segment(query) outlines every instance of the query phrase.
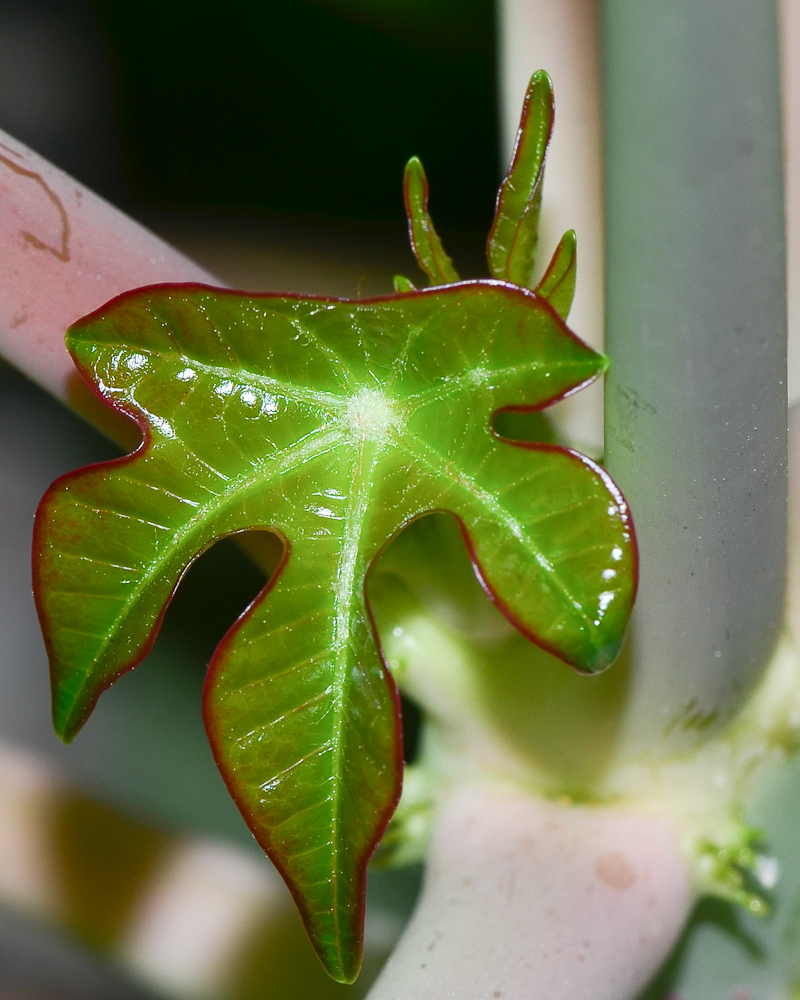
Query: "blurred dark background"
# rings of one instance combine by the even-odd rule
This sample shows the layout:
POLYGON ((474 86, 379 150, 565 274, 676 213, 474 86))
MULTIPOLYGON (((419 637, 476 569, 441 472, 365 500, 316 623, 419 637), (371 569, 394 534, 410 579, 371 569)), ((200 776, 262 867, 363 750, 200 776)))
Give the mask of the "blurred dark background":
POLYGON ((333 243, 337 230, 351 243, 396 244, 390 255, 406 250, 400 178, 410 155, 421 156, 432 185, 432 206, 439 228, 463 257, 464 271, 482 273, 482 246, 491 218, 498 176, 494 0, 197 0, 0 0, 0 126, 154 228, 207 245, 215 227, 228 246, 238 230, 247 244, 287 241, 296 253, 298 241, 333 243))

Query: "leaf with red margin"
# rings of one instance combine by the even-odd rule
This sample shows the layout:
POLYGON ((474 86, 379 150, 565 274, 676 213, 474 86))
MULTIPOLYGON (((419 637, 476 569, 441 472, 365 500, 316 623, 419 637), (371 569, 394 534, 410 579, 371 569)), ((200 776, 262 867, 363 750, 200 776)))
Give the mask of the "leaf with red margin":
POLYGON ((268 593, 263 593, 224 639, 210 669, 205 701, 206 724, 222 771, 250 827, 291 884, 312 938, 332 976, 350 981, 358 970, 365 865, 398 799, 401 764, 395 689, 383 666, 365 600, 365 578, 371 562, 402 526, 430 509, 451 510, 459 517, 484 584, 517 626, 582 670, 599 670, 614 659, 632 601, 634 550, 625 503, 599 468, 570 451, 550 447, 522 448, 498 439, 490 430, 490 415, 505 406, 538 408, 588 382, 603 368, 603 359, 573 336, 549 305, 531 293, 499 282, 477 281, 372 300, 344 301, 230 293, 202 287, 157 287, 126 294, 72 328, 67 341, 79 369, 104 399, 136 418, 147 440, 132 456, 67 476, 52 487, 41 504, 36 531, 37 596, 51 658, 56 730, 67 740, 77 732, 104 688, 146 654, 167 603, 187 565, 218 537, 245 529, 267 527, 286 539, 286 558, 268 593))
MULTIPOLYGON (((366 865, 399 798, 402 764, 397 691, 384 665, 366 597, 366 576, 379 553, 405 525, 431 510, 451 511, 458 520, 476 572, 488 594, 522 633, 584 672, 611 664, 620 646, 636 587, 636 546, 625 501, 602 468, 567 448, 507 441, 491 431, 495 412, 540 410, 597 377, 606 361, 572 334, 557 311, 568 307, 575 262, 563 246, 543 281, 544 296, 502 281, 467 281, 420 290, 399 278, 402 294, 358 301, 227 292, 201 286, 154 286, 125 294, 71 327, 66 341, 80 372, 103 400, 136 419, 145 439, 133 455, 66 476, 50 487, 37 514, 34 543, 35 593, 51 664, 55 729, 67 741, 79 731, 103 690, 146 655, 177 584, 191 561, 221 536, 256 528, 272 530, 284 540, 284 559, 269 584, 223 639, 210 665, 204 699, 205 723, 219 767, 248 825, 289 883, 320 959, 334 979, 353 981, 361 960, 366 865)), ((507 182, 499 203, 494 247, 520 270, 532 261, 535 205, 507 182)), ((412 167, 411 220, 417 253, 433 281, 445 280, 452 270, 429 221, 424 174, 412 167)), ((542 160, 551 122, 529 114, 534 97, 548 110, 549 81, 536 75, 517 147, 534 131, 535 156, 542 160)), ((529 178, 540 193, 541 163, 529 178)))

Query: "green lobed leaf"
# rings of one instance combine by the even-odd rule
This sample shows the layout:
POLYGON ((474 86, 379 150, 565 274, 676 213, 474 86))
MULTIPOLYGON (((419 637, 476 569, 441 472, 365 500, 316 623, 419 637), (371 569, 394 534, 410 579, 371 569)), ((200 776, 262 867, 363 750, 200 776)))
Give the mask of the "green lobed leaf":
POLYGON ((105 400, 135 417, 147 437, 134 455, 63 477, 47 492, 39 511, 35 536, 36 594, 51 661, 56 731, 73 738, 105 688, 146 654, 174 589, 190 561, 220 536, 261 526, 285 539, 285 560, 268 586, 222 641, 209 670, 204 706, 206 724, 220 769, 252 831, 287 879, 325 967, 338 980, 352 981, 360 961, 365 866, 398 800, 402 762, 396 690, 382 662, 364 593, 370 563, 403 526, 429 510, 450 510, 458 517, 477 572, 487 591, 519 629, 581 670, 602 670, 617 654, 633 597, 636 556, 627 507, 605 473, 585 457, 554 446, 512 444, 491 433, 490 416, 501 407, 540 408, 596 377, 605 360, 573 336, 550 306, 531 292, 493 281, 476 281, 378 299, 351 301, 233 293, 197 286, 161 286, 128 293, 72 327, 67 342, 79 369, 105 400))
POLYGON ((541 70, 533 74, 526 94, 511 163, 498 193, 495 215, 487 244, 487 256, 490 272, 493 277, 527 287, 530 282, 538 240, 538 228, 546 152, 552 132, 554 119, 554 106, 552 84, 547 73, 541 70))
POLYGON ((577 238, 574 230, 569 230, 563 235, 545 272, 535 290, 537 294, 547 299, 559 315, 566 320, 570 311, 575 292, 577 261, 577 238))
MULTIPOLYGON (((148 652, 172 594, 190 562, 220 536, 261 528, 282 539, 283 557, 271 581, 220 643, 210 666, 204 696, 205 723, 218 765, 251 830, 285 876, 322 962, 335 979, 353 981, 360 965, 366 865, 399 799, 402 760, 397 691, 386 669, 366 595, 367 576, 378 555, 406 525, 432 510, 455 514, 478 581, 520 632, 582 671, 607 667, 619 649, 636 587, 636 547, 626 503, 604 471, 584 456, 552 444, 504 438, 531 433, 521 415, 542 409, 597 377, 606 360, 577 339, 563 323, 574 286, 574 234, 566 233, 536 294, 503 281, 459 282, 427 213, 427 181, 417 159, 406 170, 405 188, 412 247, 435 288, 420 291, 398 275, 393 296, 357 301, 227 292, 200 286, 156 286, 125 294, 71 328, 66 341, 81 372, 102 398, 138 421, 145 441, 133 455, 66 476, 51 487, 39 507, 34 540, 35 591, 51 664, 55 727, 67 741, 80 729, 102 691, 148 652)), ((501 191, 490 245, 516 280, 532 266, 543 159, 552 122, 552 95, 547 75, 537 73, 531 83, 512 169, 501 191)))
MULTIPOLYGON (((411 246, 420 267, 430 279, 431 285, 440 285, 459 281, 459 277, 450 258, 444 250, 440 239, 434 227, 428 208, 428 184, 421 161, 416 157, 412 157, 406 165, 404 177, 404 198, 411 246)), ((399 292, 406 288, 397 288, 399 292)))

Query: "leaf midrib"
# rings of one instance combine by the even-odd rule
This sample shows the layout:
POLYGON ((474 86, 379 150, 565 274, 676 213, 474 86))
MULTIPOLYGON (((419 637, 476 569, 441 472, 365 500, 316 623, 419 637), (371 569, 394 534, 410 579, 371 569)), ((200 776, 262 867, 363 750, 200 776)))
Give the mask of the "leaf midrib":
MULTIPOLYGON (((345 705, 345 689, 352 678, 348 668, 347 655, 350 627, 357 600, 359 550, 367 507, 373 492, 374 480, 373 474, 380 452, 384 449, 372 447, 371 462, 366 461, 366 441, 361 439, 353 474, 354 489, 350 495, 351 499, 344 528, 345 542, 337 571, 336 599, 342 604, 346 599, 346 613, 336 613, 334 659, 338 687, 335 725, 337 734, 343 732, 345 705), (344 580, 340 580, 345 566, 344 580)), ((332 850, 334 862, 331 867, 332 912, 338 961, 340 968, 344 968, 340 927, 339 872, 340 832, 343 822, 340 813, 342 796, 337 795, 333 811, 332 850)), ((335 760, 337 785, 341 783, 342 767, 341 759, 345 740, 339 738, 336 743, 335 760)))
MULTIPOLYGON (((155 351, 142 348, 140 352, 159 358, 170 357, 174 361, 196 369, 207 376, 234 381, 246 381, 256 387, 289 397, 294 404, 312 403, 333 416, 341 416, 345 413, 351 397, 340 393, 311 389, 272 377, 243 366, 236 368, 202 362, 180 352, 155 351)), ((424 405, 429 398, 449 395, 471 384, 477 390, 490 379, 502 378, 524 372, 531 375, 545 368, 549 372, 585 367, 580 360, 532 361, 494 368, 482 363, 474 365, 457 375, 440 375, 422 391, 400 395, 403 402, 424 405), (483 377, 476 382, 476 372, 481 372, 483 377)), ((399 373, 393 369, 399 359, 395 358, 390 379, 386 386, 387 392, 396 386, 399 373)), ((582 377, 581 383, 598 375, 601 366, 598 362, 582 377)), ((120 350, 119 346, 108 343, 103 345, 111 350, 120 350)), ((533 407, 541 403, 541 398, 526 404, 533 407)), ((568 392, 575 387, 571 384, 559 391, 568 392)), ((120 385, 119 390, 129 392, 129 386, 120 385)), ((587 365, 592 358, 586 358, 587 365)))

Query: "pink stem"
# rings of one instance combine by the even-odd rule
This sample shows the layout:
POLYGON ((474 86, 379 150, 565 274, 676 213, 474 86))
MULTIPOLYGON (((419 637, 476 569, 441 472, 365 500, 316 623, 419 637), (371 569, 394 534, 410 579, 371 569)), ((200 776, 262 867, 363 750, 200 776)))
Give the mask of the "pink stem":
POLYGON ((540 998, 550 1000, 632 1000, 644 988, 672 949, 686 922, 693 899, 686 868, 671 827, 661 818, 618 810, 549 803, 520 794, 481 791, 459 792, 442 807, 434 830, 422 897, 403 937, 369 995, 368 1000, 440 1000, 445 997, 473 1000, 540 998))
POLYGON ((77 374, 64 345, 64 333, 71 323, 127 289, 158 282, 193 281, 221 284, 215 277, 7 134, 0 132, 0 353, 33 380, 78 411, 111 436, 129 443, 137 434, 122 417, 114 421, 114 415, 91 394, 77 374))

